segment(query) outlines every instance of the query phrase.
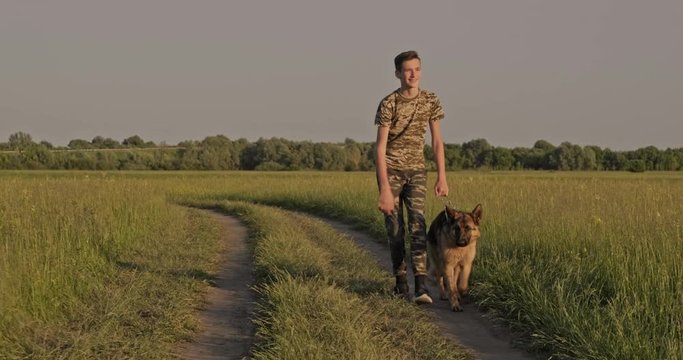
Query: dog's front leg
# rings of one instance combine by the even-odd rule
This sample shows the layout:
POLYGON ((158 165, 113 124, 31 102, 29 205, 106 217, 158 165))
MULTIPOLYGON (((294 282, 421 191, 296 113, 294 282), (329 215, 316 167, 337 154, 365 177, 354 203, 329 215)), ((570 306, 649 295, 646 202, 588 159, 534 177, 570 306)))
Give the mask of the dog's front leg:
POLYGON ((450 304, 453 311, 457 312, 464 311, 460 305, 459 300, 459 296, 456 282, 459 276, 460 272, 460 267, 458 266, 447 268, 445 272, 444 272, 447 285, 448 295, 450 304))
POLYGON ((470 275, 472 267, 472 265, 471 264, 467 264, 463 266, 463 267, 458 280, 458 289, 460 296, 461 301, 468 293, 468 282, 470 275))
POLYGON ((445 280, 443 268, 438 269, 438 271, 435 267, 434 275, 439 291, 440 300, 447 300, 445 280))

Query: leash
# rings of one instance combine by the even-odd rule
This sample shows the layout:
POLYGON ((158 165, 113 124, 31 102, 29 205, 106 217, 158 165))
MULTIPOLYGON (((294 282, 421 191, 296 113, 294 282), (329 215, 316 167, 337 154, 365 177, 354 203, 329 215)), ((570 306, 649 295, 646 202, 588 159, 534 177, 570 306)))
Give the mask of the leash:
POLYGON ((442 202, 444 206, 445 216, 446 214, 446 219, 447 223, 450 223, 450 219, 447 212, 447 208, 450 207, 453 209, 455 209, 450 199, 449 199, 445 196, 439 196, 439 198, 442 202))
POLYGON ((439 198, 442 202, 444 206, 444 208, 450 207, 454 209, 456 209, 455 208, 452 203, 450 199, 449 199, 445 196, 439 196, 439 198))

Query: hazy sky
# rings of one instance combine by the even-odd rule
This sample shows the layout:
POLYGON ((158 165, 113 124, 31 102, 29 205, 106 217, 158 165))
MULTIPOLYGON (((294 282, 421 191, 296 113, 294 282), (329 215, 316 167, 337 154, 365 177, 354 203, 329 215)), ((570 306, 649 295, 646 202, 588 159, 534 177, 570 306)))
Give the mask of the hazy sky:
POLYGON ((35 139, 62 145, 75 138, 92 139, 96 134, 120 140, 135 133, 148 140, 173 144, 186 139, 200 140, 209 135, 223 134, 231 138, 283 137, 287 139, 342 142, 345 138, 372 142, 377 134, 373 122, 378 101, 399 85, 393 74, 393 57, 402 50, 417 49, 423 60, 423 88, 437 92, 447 114, 441 125, 446 143, 458 143, 483 137, 496 146, 532 146, 537 139, 626 150, 651 145, 661 148, 683 146, 683 0, 560 0, 438 1, 178 1, 160 0, 74 1, 4 0, 0 1, 0 142, 16 131, 27 131, 35 139))

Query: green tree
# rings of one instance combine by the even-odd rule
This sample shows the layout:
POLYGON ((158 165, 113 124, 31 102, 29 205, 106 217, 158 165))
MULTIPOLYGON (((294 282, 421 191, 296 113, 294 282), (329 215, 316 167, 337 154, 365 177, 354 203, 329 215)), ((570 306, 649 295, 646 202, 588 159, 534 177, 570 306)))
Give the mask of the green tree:
POLYGON ((9 144, 10 149, 17 150, 22 150, 31 146, 35 144, 30 134, 23 132, 17 132, 10 135, 8 144, 9 144))
POLYGON ((362 158, 362 151, 358 143, 357 143, 352 139, 346 138, 344 142, 344 147, 346 162, 344 169, 346 171, 356 171, 360 169, 360 165, 362 158))
POLYGON ((595 157, 595 166, 592 170, 602 170, 603 160, 604 154, 604 150, 598 146, 593 145, 589 145, 584 147, 584 152, 589 154, 589 150, 592 151, 595 157))
POLYGON ((513 168, 514 162, 514 158, 510 149, 502 147, 495 147, 492 153, 492 167, 497 170, 509 170, 513 168))
POLYGON ((91 149, 94 147, 91 143, 86 140, 80 139, 73 139, 67 144, 68 148, 73 149, 91 149))
POLYGON ((681 164, 680 164, 678 159, 674 150, 667 148, 661 156, 661 160, 658 168, 656 169, 659 170, 672 171, 679 170, 681 164))
POLYGON ((52 149, 54 148, 53 144, 45 140, 42 140, 39 144, 47 149, 52 149))
POLYGON ((484 139, 476 139, 463 143, 462 147, 464 155, 464 168, 474 168, 491 167, 493 156, 493 147, 484 139))
POLYGON ((27 146, 22 149, 20 157, 21 157, 22 168, 32 170, 42 169, 46 169, 50 168, 52 161, 52 154, 49 149, 44 146, 37 144, 32 144, 34 145, 27 146))
POLYGON ((117 141, 111 138, 105 138, 101 136, 96 136, 91 140, 91 144, 96 148, 103 149, 110 149, 121 148, 121 144, 117 141))
POLYGON ((514 159, 514 167, 517 169, 536 169, 538 168, 532 165, 530 160, 531 149, 523 147, 516 147, 511 150, 511 153, 514 159))
POLYGON ((564 142, 552 152, 552 156, 556 161, 558 170, 568 171, 571 170, 582 170, 584 167, 585 156, 582 148, 578 145, 574 145, 568 142, 564 142))
POLYGON ((139 136, 138 135, 134 135, 127 138, 122 141, 122 144, 127 147, 143 147, 145 144, 144 140, 139 136))
POLYGON ((292 145, 292 150, 295 155, 296 159, 296 163, 292 163, 292 168, 310 170, 315 168, 315 161, 316 161, 314 149, 314 144, 310 141, 301 141, 303 142, 298 142, 292 145))
POLYGON ((101 148, 105 147, 103 145, 105 139, 101 136, 97 135, 99 136, 95 136, 91 141, 91 144, 96 148, 101 148))
POLYGON ((235 160, 232 141, 223 135, 206 137, 200 144, 201 148, 198 155, 200 168, 207 170, 233 170, 238 169, 239 163, 235 160))
POLYGON ((313 147, 313 152, 315 161, 314 165, 315 169, 322 170, 330 170, 333 162, 333 155, 330 150, 329 147, 324 144, 319 143, 315 143, 313 147))
POLYGON ((633 172, 642 172, 646 171, 646 161, 642 159, 632 159, 627 161, 626 168, 627 170, 633 172))
POLYGON ((592 147, 584 147, 582 151, 583 152, 582 169, 583 170, 597 170, 598 168, 598 163, 596 154, 592 147))
POLYGON ((552 151, 557 147, 551 143, 545 140, 538 140, 533 144, 533 149, 537 149, 542 150, 542 151, 547 153, 552 151))
POLYGON ((118 170, 120 167, 120 163, 117 154, 113 152, 101 152, 97 151, 95 159, 96 160, 95 167, 98 170, 118 170))
POLYGON ((462 146, 455 144, 444 144, 444 154, 446 166, 447 170, 459 170, 463 169, 464 159, 463 157, 462 146))
POLYGON ((620 170, 624 170, 625 168, 626 159, 622 152, 615 152, 608 148, 603 150, 602 165, 603 170, 609 170, 613 171, 620 170))
POLYGON ((240 169, 247 170, 253 170, 259 165, 258 152, 257 146, 255 143, 251 143, 244 148, 240 154, 240 169))
POLYGON ((635 151, 633 155, 633 159, 643 160, 645 165, 645 170, 655 170, 658 166, 661 161, 661 152, 656 147, 652 146, 648 146, 644 148, 640 148, 635 151))

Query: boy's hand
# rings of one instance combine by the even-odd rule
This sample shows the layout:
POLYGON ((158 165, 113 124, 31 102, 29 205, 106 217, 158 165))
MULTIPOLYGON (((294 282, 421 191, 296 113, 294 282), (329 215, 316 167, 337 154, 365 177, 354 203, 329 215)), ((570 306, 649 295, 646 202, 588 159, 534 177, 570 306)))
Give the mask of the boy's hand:
POLYGON ((382 190, 380 194, 378 202, 378 208, 383 214, 390 215, 394 209, 394 197, 391 190, 382 190))
POLYGON ((438 179, 435 185, 435 194, 437 197, 442 196, 448 196, 449 190, 448 186, 446 181, 442 179, 438 179))

